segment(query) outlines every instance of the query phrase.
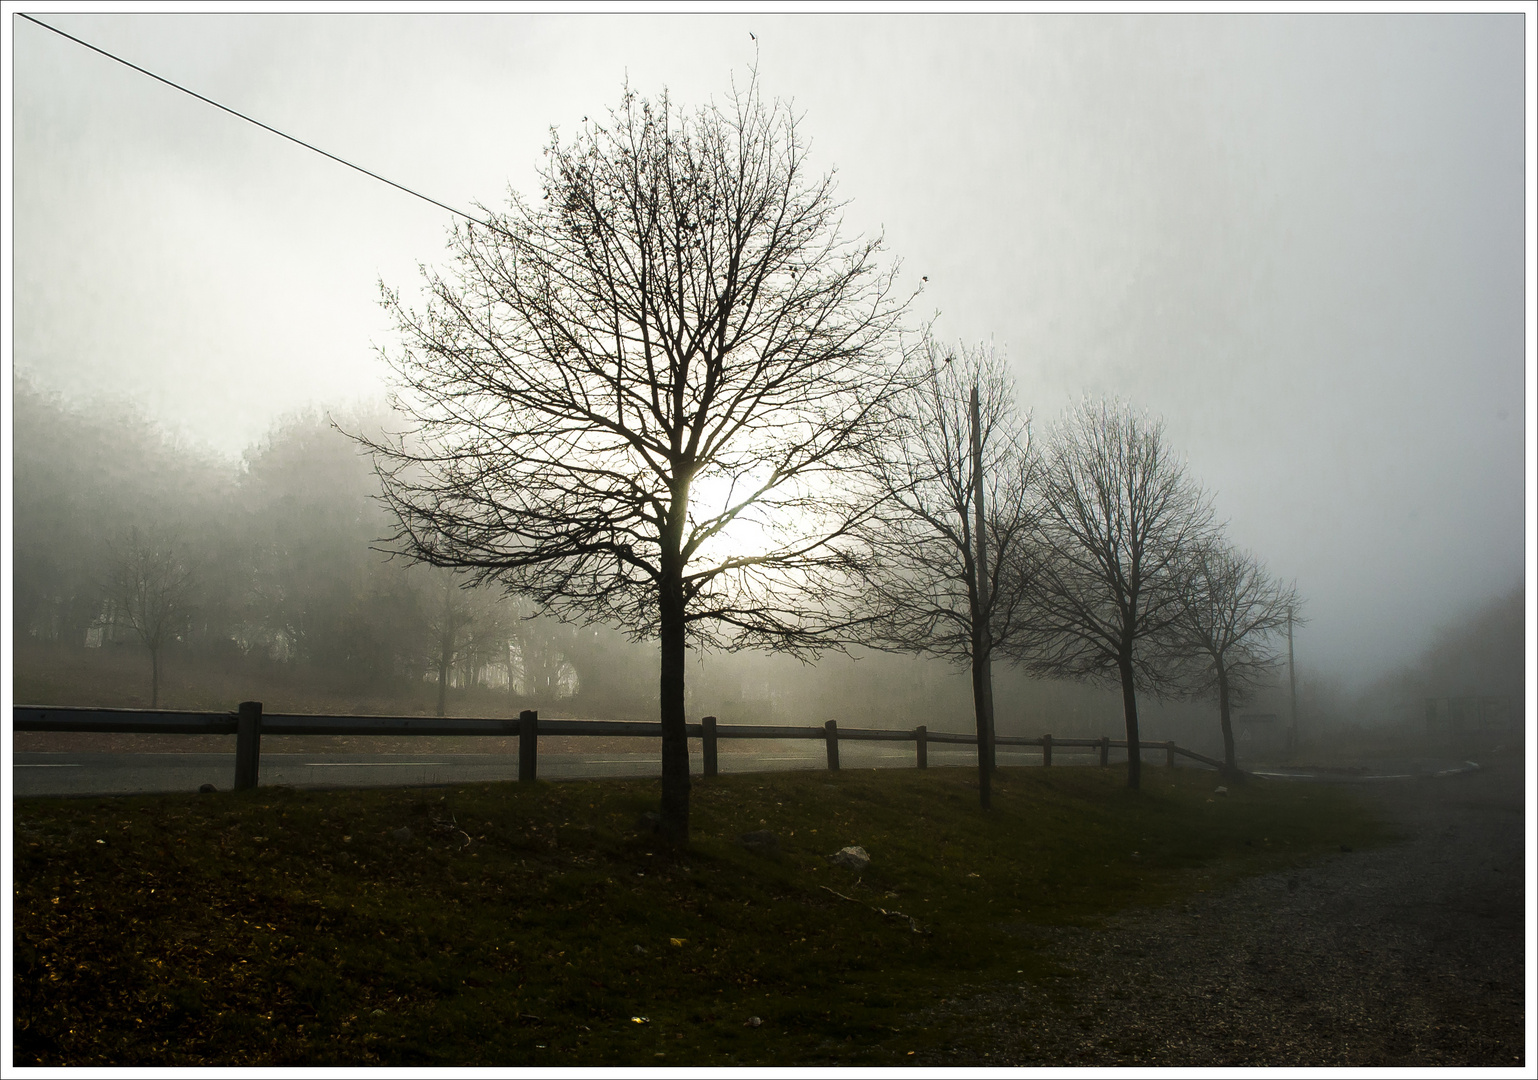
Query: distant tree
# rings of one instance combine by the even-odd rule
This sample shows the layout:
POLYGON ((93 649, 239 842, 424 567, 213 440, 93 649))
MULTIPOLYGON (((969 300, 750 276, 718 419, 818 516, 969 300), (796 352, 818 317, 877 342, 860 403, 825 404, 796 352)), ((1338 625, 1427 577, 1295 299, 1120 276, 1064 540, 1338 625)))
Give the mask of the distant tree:
POLYGON ((436 716, 445 716, 447 692, 454 663, 467 639, 472 617, 468 598, 460 586, 464 579, 457 580, 454 573, 445 571, 434 576, 431 588, 435 594, 429 608, 429 625, 433 643, 438 686, 436 716))
POLYGON ((901 384, 891 342, 906 304, 894 297, 893 271, 879 266, 880 242, 844 237, 831 179, 808 174, 805 142, 784 105, 765 105, 755 84, 693 114, 626 92, 606 123, 587 126, 569 144, 553 137, 542 171, 544 205, 531 207, 514 194, 510 212, 453 230, 454 271, 427 274, 427 309, 419 313, 386 292, 405 347, 391 358, 398 372, 398 406, 411 425, 399 438, 369 440, 398 529, 392 549, 527 596, 544 610, 583 624, 603 621, 660 641, 663 831, 675 839, 687 838, 690 784, 685 719, 685 644, 815 650, 844 625, 830 590, 853 558, 850 531, 869 511, 874 494, 846 467, 871 455, 901 384))
POLYGON ((1012 385, 1001 358, 985 347, 947 351, 926 334, 919 346, 919 366, 929 377, 911 390, 894 425, 894 446, 876 465, 887 499, 871 524, 870 596, 878 615, 866 633, 869 643, 888 650, 929 653, 970 669, 977 734, 981 803, 989 806, 993 740, 992 657, 1018 643, 1028 628, 1028 586, 1032 580, 1031 547, 1036 513, 1038 460, 1030 441, 1029 421, 1016 412, 1012 385), (978 483, 983 486, 983 520, 979 518, 978 483))
POLYGON ((247 603, 251 635, 279 645, 282 654, 332 669, 346 667, 356 645, 350 615, 368 588, 372 572, 385 558, 369 546, 386 526, 386 517, 373 499, 379 492, 369 459, 322 414, 302 413, 282 419, 245 457, 238 497, 245 521, 240 537, 248 569, 247 603))
POLYGON ((105 596, 115 621, 128 624, 150 653, 152 682, 151 708, 158 708, 161 677, 161 658, 164 647, 188 626, 195 573, 186 558, 184 549, 171 537, 146 535, 133 528, 125 541, 114 546, 104 587, 105 596))
POLYGON ((1168 630, 1184 609, 1182 562, 1193 548, 1212 536, 1212 515, 1206 496, 1188 479, 1183 465, 1165 445, 1162 427, 1118 403, 1086 402, 1071 411, 1055 432, 1044 474, 1044 498, 1031 602, 1035 629, 1027 654, 1031 665, 1039 674, 1100 681, 1121 687, 1129 755, 1128 785, 1136 789, 1140 782, 1140 745, 1136 694, 1138 689, 1173 690, 1179 687, 1179 658, 1167 648, 1168 630))
POLYGON ((510 689, 514 673, 510 660, 509 647, 517 621, 514 606, 495 591, 483 588, 474 592, 472 615, 460 661, 462 686, 489 686, 494 669, 507 671, 510 689))
POLYGON ((1216 695, 1224 747, 1225 775, 1236 782, 1244 778, 1238 767, 1230 712, 1232 705, 1242 700, 1248 691, 1274 671, 1277 659, 1269 647, 1272 637, 1286 626, 1290 611, 1295 623, 1303 621, 1296 614, 1301 605, 1295 588, 1274 583, 1254 555, 1233 549, 1215 538, 1190 547, 1182 574, 1185 581, 1179 613, 1169 626, 1168 638, 1175 651, 1193 659, 1191 690, 1216 695))
POLYGON ((429 597, 423 595, 422 584, 399 563, 379 562, 369 564, 362 586, 337 625, 331 649, 326 650, 333 662, 372 687, 406 682, 418 684, 433 667, 432 638, 428 619, 429 597))
MULTIPOLYGON (((610 627, 595 625, 578 626, 556 623, 556 633, 541 637, 545 657, 558 651, 561 663, 569 665, 578 695, 572 703, 587 715, 624 719, 657 714, 659 686, 656 677, 659 651, 654 641, 640 640, 610 627)), ((553 662, 535 667, 536 672, 544 672, 543 686, 558 685, 564 671, 553 662)), ((544 618, 530 621, 529 626, 548 625, 556 620, 544 618)))
POLYGON ((1415 696, 1414 706, 1419 709, 1425 696, 1503 695, 1521 703, 1524 689, 1524 657, 1531 655, 1533 642, 1526 638, 1524 623, 1524 587, 1520 585, 1439 627, 1431 642, 1407 669, 1395 673, 1394 680, 1398 685, 1390 694, 1379 693, 1380 697, 1396 696, 1409 692, 1415 696))
POLYGON ((574 647, 584 632, 576 626, 529 610, 520 610, 520 615, 508 627, 511 669, 516 671, 518 684, 515 693, 530 704, 540 708, 547 707, 565 695, 564 690, 575 681, 580 688, 580 680, 575 674, 574 647))
POLYGON ((15 375, 8 437, 14 453, 7 526, 13 542, 13 630, 16 640, 65 643, 82 648, 90 625, 101 616, 101 592, 114 538, 125 536, 134 526, 176 530, 183 538, 212 536, 226 503, 232 477, 226 463, 179 443, 129 405, 105 402, 75 403, 40 387, 22 371, 15 375))

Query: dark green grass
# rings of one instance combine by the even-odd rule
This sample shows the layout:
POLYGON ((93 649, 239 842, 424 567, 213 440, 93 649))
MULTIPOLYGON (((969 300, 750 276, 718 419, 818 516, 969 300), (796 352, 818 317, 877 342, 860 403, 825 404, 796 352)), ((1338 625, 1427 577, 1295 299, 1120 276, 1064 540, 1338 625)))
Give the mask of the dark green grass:
POLYGON ((442 789, 257 792, 15 802, 15 1051, 17 1065, 476 1065, 891 1064, 947 1037, 909 1019, 962 984, 1050 976, 1029 927, 1087 922, 1132 905, 1158 903, 1329 850, 1388 839, 1342 789, 1254 783, 1217 797, 1213 773, 1147 768, 1142 792, 1127 791, 1121 768, 1002 769, 991 813, 978 810, 974 775, 965 769, 725 776, 694 786, 692 845, 676 852, 633 827, 658 796, 654 780, 470 786, 442 789), (829 865, 825 856, 850 843, 865 846, 873 860, 862 876, 829 865), (734 842, 740 833, 772 829, 784 845, 779 856, 756 855, 734 842))

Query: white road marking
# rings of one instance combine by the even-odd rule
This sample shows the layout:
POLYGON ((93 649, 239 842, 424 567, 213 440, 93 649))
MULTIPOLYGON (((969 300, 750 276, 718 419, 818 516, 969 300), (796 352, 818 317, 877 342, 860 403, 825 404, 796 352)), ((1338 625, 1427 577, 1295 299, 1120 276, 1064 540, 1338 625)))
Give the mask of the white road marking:
POLYGON ((17 763, 12 767, 19 768, 81 768, 86 767, 82 764, 45 764, 17 763))
POLYGON ((309 767, 323 767, 327 768, 344 767, 390 767, 413 766, 447 766, 449 762, 324 762, 320 763, 303 763, 309 767))

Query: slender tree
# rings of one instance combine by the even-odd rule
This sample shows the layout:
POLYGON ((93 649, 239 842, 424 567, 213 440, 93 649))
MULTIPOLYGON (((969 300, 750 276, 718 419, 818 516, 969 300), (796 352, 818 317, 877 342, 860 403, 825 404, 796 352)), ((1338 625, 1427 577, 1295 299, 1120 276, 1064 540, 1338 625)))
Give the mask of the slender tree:
POLYGON ((447 691, 456 662, 463 659, 472 634, 476 619, 474 597, 462 587, 467 579, 446 570, 433 576, 429 589, 435 594, 430 602, 428 619, 438 683, 436 716, 446 716, 447 691))
POLYGON ((1254 555, 1236 550, 1215 539, 1193 546, 1186 559, 1180 612, 1169 628, 1172 647, 1195 660, 1191 689, 1216 696, 1224 745, 1225 775, 1237 783, 1244 779, 1238 767, 1230 708, 1258 682, 1271 674, 1276 666, 1276 656, 1269 648, 1272 638, 1286 626, 1290 611, 1295 613, 1300 603, 1295 588, 1274 583, 1254 555))
POLYGON ((162 653, 165 645, 187 627, 194 584, 194 573, 181 546, 172 537, 148 535, 133 527, 125 543, 114 546, 103 591, 114 619, 127 623, 149 652, 151 664, 151 708, 158 708, 162 653))
POLYGON ((569 143, 553 135, 541 173, 545 198, 535 207, 512 195, 510 210, 452 231, 453 269, 426 273, 427 307, 419 313, 386 291, 404 346, 390 356, 398 375, 396 405, 410 422, 401 437, 372 443, 386 501, 399 522, 392 549, 526 595, 544 610, 580 623, 606 622, 659 640, 663 831, 675 839, 687 838, 689 782, 684 702, 686 644, 814 649, 847 624, 833 590, 855 558, 851 533, 878 496, 851 466, 873 455, 903 381, 894 339, 904 309, 877 240, 845 237, 831 177, 811 175, 795 118, 779 103, 765 104, 754 84, 692 114, 627 91, 607 122, 588 125, 569 143))
POLYGON ((1033 568, 1032 607, 1036 628, 1027 651, 1031 667, 1045 675, 1103 681, 1121 687, 1129 752, 1128 786, 1140 786, 1140 745, 1136 695, 1140 687, 1157 691, 1178 688, 1178 659, 1166 648, 1167 631, 1183 609, 1183 560, 1189 550, 1212 534, 1212 515, 1206 496, 1187 478, 1184 466, 1165 446, 1162 427, 1118 403, 1086 402, 1070 412, 1056 431, 1044 473, 1040 560, 1033 568))
POLYGON ((888 497, 871 530, 870 595, 879 616, 871 622, 866 640, 884 649, 930 653, 971 669, 982 806, 989 807, 993 736, 991 662, 995 651, 1012 648, 1027 627, 1026 587, 1031 577, 1029 546, 1035 515, 1037 458, 1031 445, 1029 419, 1018 414, 1004 361, 988 347, 945 349, 927 335, 920 341, 916 366, 928 371, 928 378, 909 392, 901 418, 895 422, 896 446, 876 467, 888 497))
POLYGON ((590 635, 591 631, 522 609, 521 616, 512 618, 508 625, 509 670, 516 673, 512 693, 538 708, 545 708, 563 696, 563 685, 572 682, 580 683, 580 675, 570 653, 581 635, 590 635))

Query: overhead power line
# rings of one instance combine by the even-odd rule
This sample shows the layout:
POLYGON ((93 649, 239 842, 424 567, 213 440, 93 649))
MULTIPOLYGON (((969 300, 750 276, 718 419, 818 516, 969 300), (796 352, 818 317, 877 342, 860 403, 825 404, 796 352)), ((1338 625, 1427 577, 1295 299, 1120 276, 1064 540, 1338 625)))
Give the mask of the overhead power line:
POLYGON ((470 222, 495 229, 491 224, 337 156, 159 75, 80 38, 74 36, 24 13, 16 12, 19 17, 172 88, 311 151, 407 194, 447 211, 470 222))

